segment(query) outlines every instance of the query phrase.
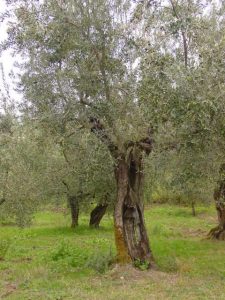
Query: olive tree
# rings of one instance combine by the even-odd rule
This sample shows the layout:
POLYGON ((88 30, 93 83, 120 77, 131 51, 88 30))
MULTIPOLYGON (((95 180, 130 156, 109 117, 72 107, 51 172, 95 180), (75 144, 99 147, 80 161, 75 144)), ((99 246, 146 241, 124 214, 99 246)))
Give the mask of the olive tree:
POLYGON ((118 255, 118 261, 125 263, 136 259, 145 260, 151 263, 152 257, 144 220, 142 195, 143 175, 143 155, 151 153, 152 143, 150 123, 144 114, 143 109, 139 104, 137 92, 138 73, 134 65, 138 55, 133 41, 133 37, 128 27, 129 19, 129 1, 77 1, 44 1, 40 3, 31 0, 27 6, 27 1, 18 1, 14 11, 16 19, 11 25, 8 42, 17 52, 25 55, 26 59, 22 67, 24 73, 21 82, 25 98, 32 111, 32 115, 41 118, 43 122, 57 124, 59 130, 71 129, 83 126, 92 132, 107 148, 114 162, 114 172, 116 180, 117 190, 114 213, 115 231, 115 237, 118 255))
POLYGON ((56 185, 55 190, 60 193, 62 197, 66 194, 71 213, 71 228, 76 227, 78 224, 79 213, 80 209, 84 211, 91 208, 93 202, 97 204, 96 208, 92 211, 91 216, 90 225, 94 227, 98 227, 100 222, 106 211, 107 206, 112 201, 114 183, 114 179, 112 175, 112 161, 105 148, 89 133, 79 129, 68 137, 62 137, 57 141, 56 137, 48 135, 47 143, 51 143, 55 150, 54 158, 48 156, 49 163, 47 172, 56 185), (107 162, 102 166, 102 159, 107 162), (94 144, 90 148, 90 142, 94 144), (58 191, 60 186, 60 192, 58 191))
MULTIPOLYGON (((225 7, 223 1, 195 1, 172 0, 168 1, 139 1, 133 22, 138 25, 143 33, 142 70, 143 77, 139 91, 141 100, 152 115, 154 131, 160 133, 156 135, 156 144, 160 151, 170 149, 171 152, 176 153, 181 160, 176 176, 176 183, 179 182, 180 188, 188 195, 191 202, 200 193, 200 197, 209 198, 212 193, 212 183, 215 179, 215 174, 219 164, 223 167, 222 158, 224 151, 224 40, 225 26, 224 11, 225 7), (158 106, 159 99, 163 99, 164 106, 158 106), (167 126, 162 126, 162 120, 167 126), (208 195, 204 195, 207 190, 208 195)), ((218 216, 219 225, 209 233, 209 237, 224 239, 224 216, 223 175, 220 174, 214 195, 218 216)))
POLYGON ((10 221, 15 221, 20 226, 24 226, 30 223, 34 212, 35 212, 40 205, 44 203, 45 199, 44 191, 41 186, 44 182, 41 172, 45 169, 45 164, 42 159, 43 158, 40 148, 38 153, 36 150, 37 148, 35 144, 33 132, 31 136, 30 127, 21 124, 15 119, 13 115, 3 113, 0 118, 0 138, 1 142, 0 153, 1 158, 0 163, 1 176, 0 177, 0 215, 2 220, 10 218, 10 221))

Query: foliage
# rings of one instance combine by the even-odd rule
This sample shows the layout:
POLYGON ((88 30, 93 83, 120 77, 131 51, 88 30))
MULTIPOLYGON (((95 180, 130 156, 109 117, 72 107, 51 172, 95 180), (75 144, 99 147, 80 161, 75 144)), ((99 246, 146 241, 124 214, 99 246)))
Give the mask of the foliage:
POLYGON ((84 264, 87 258, 88 257, 84 254, 78 253, 80 254, 78 254, 73 245, 69 244, 68 241, 62 240, 64 241, 60 242, 52 252, 51 255, 51 259, 55 262, 59 262, 56 264, 60 264, 60 263, 64 266, 65 264, 72 267, 76 267, 84 264))
POLYGON ((217 171, 220 163, 223 158, 223 151, 224 147, 220 135, 223 131, 220 124, 220 119, 222 111, 219 107, 223 102, 222 96, 224 88, 218 81, 223 78, 220 57, 221 53, 220 48, 224 42, 222 36, 225 30, 223 12, 225 7, 221 2, 216 5, 212 5, 211 1, 175 1, 171 0, 160 6, 160 1, 156 1, 155 5, 148 5, 143 1, 140 9, 145 17, 142 23, 143 17, 134 20, 140 27, 140 32, 143 32, 143 47, 141 65, 142 78, 139 88, 139 96, 142 104, 146 109, 146 113, 150 114, 155 134, 156 153, 154 159, 147 163, 150 168, 148 179, 147 193, 156 193, 157 189, 161 190, 171 198, 171 193, 176 199, 178 193, 184 202, 191 203, 195 199, 206 202, 210 202, 217 171), (216 39, 218 43, 213 43, 216 39))
POLYGON ((141 261, 140 259, 136 259, 134 262, 134 266, 139 269, 143 271, 147 270, 148 268, 149 270, 149 263, 146 261, 141 261))
POLYGON ((194 150, 183 149, 182 151, 169 151, 160 153, 155 152, 153 157, 146 162, 146 172, 145 195, 146 202, 155 203, 167 203, 182 204, 189 205, 193 199, 193 201, 207 205, 212 201, 212 196, 219 167, 220 158, 216 154, 209 151, 201 152, 196 149, 194 150))
POLYGON ((115 260, 115 259, 112 253, 111 248, 109 251, 103 254, 102 252, 96 252, 90 257, 88 259, 86 263, 86 267, 91 268, 100 273, 102 273, 106 272, 115 260))
POLYGON ((25 225, 30 223, 32 215, 37 206, 37 196, 40 196, 41 192, 41 188, 39 184, 40 174, 40 170, 43 170, 41 162, 41 149, 38 149, 34 141, 34 136, 38 134, 34 130, 30 131, 31 127, 26 123, 21 124, 16 116, 13 104, 13 100, 10 98, 8 89, 4 93, 2 92, 0 100, 0 108, 1 112, 0 117, 0 179, 0 214, 5 220, 9 216, 14 217, 17 224, 22 227, 25 225))

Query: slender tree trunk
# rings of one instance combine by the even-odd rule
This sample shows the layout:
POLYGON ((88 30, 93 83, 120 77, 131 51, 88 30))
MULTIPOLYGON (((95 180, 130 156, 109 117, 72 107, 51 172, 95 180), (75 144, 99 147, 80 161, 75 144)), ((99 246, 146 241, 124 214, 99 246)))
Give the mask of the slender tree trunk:
POLYGON ((150 266, 153 261, 153 257, 151 251, 144 221, 143 202, 143 164, 141 152, 135 147, 132 147, 128 153, 119 159, 115 170, 115 174, 117 185, 117 196, 114 215, 115 237, 117 252, 117 258, 119 263, 127 263, 132 261, 139 260, 142 262, 148 262, 150 266))
POLYGON ((78 226, 79 210, 79 205, 78 200, 76 196, 72 196, 68 195, 68 202, 70 207, 71 213, 71 217, 72 221, 71 224, 71 228, 76 228, 74 227, 78 226))
POLYGON ((208 234, 208 238, 212 239, 225 240, 225 164, 222 164, 220 170, 220 178, 218 182, 217 186, 214 192, 214 197, 216 209, 217 211, 218 221, 219 225, 214 228, 212 228, 208 234))
POLYGON ((105 214, 106 210, 108 206, 108 204, 98 204, 92 211, 90 217, 90 221, 89 226, 95 228, 99 228, 99 225, 102 219, 105 214))
POLYGON ((193 199, 191 202, 192 211, 192 215, 195 216, 196 216, 195 203, 195 202, 193 199))

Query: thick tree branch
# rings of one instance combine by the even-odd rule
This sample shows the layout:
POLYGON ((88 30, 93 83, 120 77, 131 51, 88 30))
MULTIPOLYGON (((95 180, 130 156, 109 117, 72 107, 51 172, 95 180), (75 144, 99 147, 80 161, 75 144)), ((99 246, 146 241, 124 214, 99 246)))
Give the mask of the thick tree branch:
POLYGON ((2 205, 6 200, 7 199, 3 198, 0 200, 0 205, 2 205))
POLYGON ((150 154, 153 148, 153 140, 150 136, 142 139, 138 142, 137 143, 138 146, 148 155, 150 154))
POLYGON ((67 183, 63 180, 62 181, 63 185, 65 186, 68 192, 69 192, 69 187, 67 183))
POLYGON ((136 142, 130 141, 129 141, 125 144, 125 148, 128 149, 128 148, 133 146, 136 145, 143 151, 148 155, 149 155, 153 148, 153 143, 154 141, 152 137, 151 138, 152 132, 152 131, 153 130, 149 129, 148 136, 136 142))
POLYGON ((91 131, 107 146, 112 156, 117 159, 119 155, 118 151, 118 147, 114 144, 110 137, 107 133, 103 125, 97 118, 93 117, 92 116, 89 120, 91 125, 91 131))

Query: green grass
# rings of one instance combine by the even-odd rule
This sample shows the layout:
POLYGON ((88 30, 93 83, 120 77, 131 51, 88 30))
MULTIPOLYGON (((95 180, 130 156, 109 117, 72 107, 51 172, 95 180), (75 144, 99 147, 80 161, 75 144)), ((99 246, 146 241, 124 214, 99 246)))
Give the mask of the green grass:
POLYGON ((0 299, 36 299, 40 300, 55 299, 92 299, 172 299, 225 299, 225 243, 205 240, 205 234, 216 224, 216 214, 213 207, 205 208, 197 208, 197 217, 193 217, 189 208, 162 205, 150 208, 146 210, 145 216, 153 252, 157 266, 157 270, 141 271, 127 267, 119 268, 118 266, 107 270, 107 264, 112 261, 115 251, 113 232, 113 222, 112 217, 106 215, 99 230, 88 228, 88 216, 80 216, 80 226, 73 231, 69 226, 69 215, 65 216, 61 213, 48 211, 38 213, 35 217, 33 224, 30 228, 20 229, 14 226, 0 226, 0 256, 4 257, 0 262, 0 299))

